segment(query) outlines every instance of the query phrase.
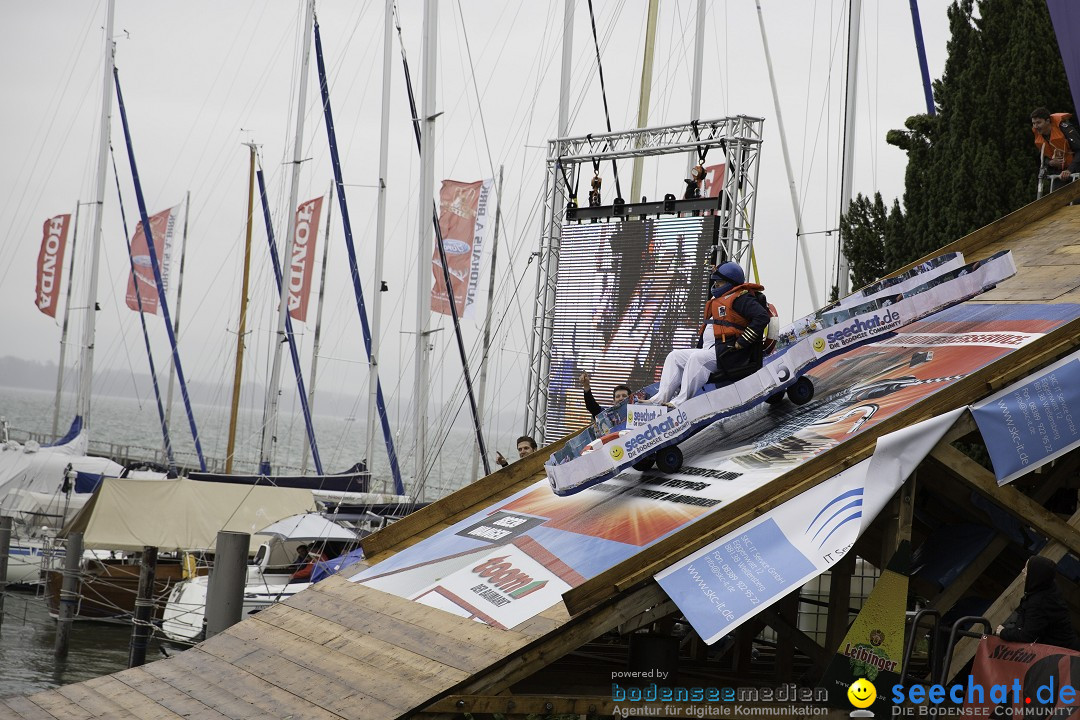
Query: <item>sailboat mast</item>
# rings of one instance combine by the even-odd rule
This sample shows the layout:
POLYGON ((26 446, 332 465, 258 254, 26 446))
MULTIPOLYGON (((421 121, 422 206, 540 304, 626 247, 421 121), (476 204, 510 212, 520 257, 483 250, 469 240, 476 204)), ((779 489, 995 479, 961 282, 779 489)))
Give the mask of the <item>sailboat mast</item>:
MULTIPOLYGON (((690 121, 700 120, 700 111, 702 84, 704 45, 704 35, 706 16, 706 7, 705 0, 697 0, 696 9, 694 54, 691 96, 690 121)), ((694 150, 688 153, 687 177, 690 177, 690 171, 698 162, 698 153, 694 150)))
POLYGON ((386 216, 389 134, 390 128, 390 100, 392 83, 391 61, 394 0, 386 0, 384 9, 383 66, 379 152, 379 184, 376 215, 375 259, 374 272, 374 295, 372 299, 371 332, 371 346, 369 364, 369 401, 366 428, 365 457, 369 470, 373 465, 375 435, 377 426, 378 386, 378 356, 381 339, 380 331, 386 216))
MULTIPOLYGON (((325 223, 324 248, 323 252, 319 294, 318 298, 311 367, 308 394, 308 407, 312 414, 314 407, 318 360, 320 348, 321 330, 324 303, 326 275, 334 194, 334 184, 331 180, 328 197, 327 212, 325 223)), ((309 455, 309 445, 304 445, 301 467, 301 475, 306 474, 309 455)))
POLYGON ((289 204, 287 208, 287 229, 284 249, 281 260, 282 270, 282 280, 279 299, 278 322, 270 382, 264 411, 263 430, 260 452, 260 473, 269 473, 274 449, 280 390, 282 353, 283 345, 289 338, 286 333, 286 319, 288 315, 288 290, 291 284, 292 268, 292 257, 295 237, 296 211, 299 188, 299 174, 302 161, 304 123, 306 107, 306 97, 314 14, 314 0, 305 0, 305 10, 302 61, 300 73, 289 204))
POLYGON ((77 201, 72 232, 72 238, 69 253, 70 257, 69 262, 65 306, 60 343, 60 347, 52 429, 52 439, 58 438, 59 422, 59 415, 65 366, 65 357, 70 313, 73 282, 74 264, 77 237, 78 221, 82 203, 77 201))
MULTIPOLYGON (((190 191, 187 191, 185 199, 185 209, 177 292, 177 301, 174 320, 174 335, 179 336, 180 326, 180 316, 184 273, 186 258, 186 246, 188 235, 188 229, 190 213, 190 191)), ((170 367, 165 414, 165 421, 167 426, 171 427, 171 411, 172 407, 175 372, 175 366, 170 360, 170 367)))
POLYGON ((249 187, 242 285, 239 320, 237 334, 237 341, 227 446, 225 474, 232 473, 235 451, 235 442, 242 376, 243 356, 246 331, 246 318, 249 290, 249 274, 253 226, 255 171, 255 166, 257 147, 255 143, 245 143, 249 149, 249 187))
MULTIPOLYGON (((486 390, 490 344, 492 311, 494 303, 494 291, 496 280, 496 266, 501 209, 501 197, 503 182, 503 166, 500 164, 498 182, 496 188, 496 205, 494 235, 491 254, 488 293, 484 324, 483 349, 479 378, 478 409, 477 423, 482 423, 486 390)), ((471 477, 478 480, 478 465, 481 459, 479 453, 474 457, 471 477)))
MULTIPOLYGON (((845 125, 843 143, 843 168, 841 192, 841 215, 847 213, 851 202, 855 140, 858 61, 858 53, 860 36, 861 0, 850 0, 846 89, 845 125)), ((843 238, 838 232, 839 269, 837 282, 840 298, 850 293, 850 263, 843 249, 843 238)))
POLYGON ((115 57, 115 46, 113 39, 115 0, 108 0, 105 29, 105 53, 101 116, 99 126, 98 162, 95 181, 95 214, 91 239, 90 270, 86 307, 87 317, 83 327, 77 412, 82 419, 84 429, 89 427, 91 387, 92 383, 99 269, 104 203, 111 118, 113 73, 115 57))
POLYGON ((421 98, 421 160, 420 189, 418 193, 418 223, 419 237, 417 270, 416 361, 415 386, 416 420, 415 487, 422 492, 426 475, 427 456, 426 437, 428 386, 427 348, 429 331, 431 266, 433 235, 430 204, 434 186, 434 117, 436 78, 435 74, 437 39, 437 0, 424 0, 422 64, 423 68, 421 98))
MULTIPOLYGON (((658 14, 659 0, 649 0, 644 55, 640 87, 637 123, 638 128, 647 127, 652 84, 654 51, 658 14)), ((634 158, 630 202, 637 202, 640 198, 643 168, 643 156, 634 158)))
POLYGON ((813 308, 817 308, 823 299, 819 293, 807 242, 803 230, 802 214, 797 192, 784 125, 764 22, 760 0, 756 1, 758 19, 777 121, 790 196, 796 223, 796 236, 802 257, 805 276, 813 308))

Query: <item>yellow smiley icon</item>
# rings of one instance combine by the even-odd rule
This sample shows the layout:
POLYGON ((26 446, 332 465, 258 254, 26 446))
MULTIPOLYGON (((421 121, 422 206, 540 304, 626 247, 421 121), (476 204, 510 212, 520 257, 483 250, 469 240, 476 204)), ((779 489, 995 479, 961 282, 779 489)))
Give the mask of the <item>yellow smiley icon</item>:
POLYGON ((624 451, 622 447, 623 446, 615 445, 609 451, 610 456, 616 461, 620 461, 624 455, 624 451))
POLYGON ((822 352, 825 348, 825 340, 822 338, 816 338, 813 343, 813 349, 817 352, 822 352))
POLYGON ((849 700, 854 707, 862 709, 868 707, 873 704, 876 699, 876 688, 872 683, 864 678, 860 678, 850 685, 847 694, 849 700))

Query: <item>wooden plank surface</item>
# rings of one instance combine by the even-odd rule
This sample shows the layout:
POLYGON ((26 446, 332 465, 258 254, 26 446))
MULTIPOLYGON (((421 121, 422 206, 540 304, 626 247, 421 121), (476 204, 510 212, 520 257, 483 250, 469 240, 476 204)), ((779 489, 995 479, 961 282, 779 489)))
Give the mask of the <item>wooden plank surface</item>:
POLYGON ((89 712, 94 718, 105 718, 120 719, 134 717, 130 713, 105 695, 89 687, 84 683, 77 683, 58 687, 56 692, 81 708, 89 712))
POLYGON ((0 710, 5 710, 5 717, 17 717, 26 720, 58 720, 58 717, 46 711, 27 697, 10 697, 8 698, 0 699, 0 710), (10 715, 7 711, 8 710, 15 715, 10 715))

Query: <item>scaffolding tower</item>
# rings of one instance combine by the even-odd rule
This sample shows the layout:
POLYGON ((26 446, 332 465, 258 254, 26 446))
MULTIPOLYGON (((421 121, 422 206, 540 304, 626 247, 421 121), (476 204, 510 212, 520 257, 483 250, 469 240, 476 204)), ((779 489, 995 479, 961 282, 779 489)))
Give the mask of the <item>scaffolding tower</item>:
MULTIPOLYGON (((763 119, 741 115, 731 117, 664 126, 549 140, 537 268, 536 294, 530 344, 530 360, 524 433, 537 438, 545 432, 555 301, 558 277, 561 229, 570 199, 567 184, 569 178, 577 177, 583 164, 696 152, 715 151, 722 153, 726 167, 719 199, 716 259, 732 259, 746 265, 751 258, 763 119)), ((618 198, 611 207, 610 217, 618 219, 657 213, 658 203, 624 203, 618 198)), ((541 446, 552 439, 544 438, 541 446)))

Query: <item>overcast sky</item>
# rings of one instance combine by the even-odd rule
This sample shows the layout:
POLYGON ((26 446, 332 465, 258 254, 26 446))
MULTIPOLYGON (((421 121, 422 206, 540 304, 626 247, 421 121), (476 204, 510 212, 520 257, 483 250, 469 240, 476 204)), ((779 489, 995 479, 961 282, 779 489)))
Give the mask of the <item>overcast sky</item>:
MULTIPOLYGON (((278 238, 284 235, 295 105, 302 2, 256 0, 169 2, 118 0, 116 14, 117 60, 149 213, 192 199, 181 317, 181 358, 189 378, 226 385, 231 382, 246 210, 248 156, 243 141, 259 142, 278 238)), ((535 272, 526 262, 538 243, 546 141, 555 136, 563 2, 446 0, 439 4, 436 177, 471 181, 506 171, 494 321, 497 328, 488 391, 494 443, 506 451, 522 426, 535 272)), ((0 300, 4 305, 1 354, 56 363, 61 326, 34 308, 34 269, 44 220, 92 199, 100 98, 105 1, 77 2, 4 3, 0 25, 0 60, 6 111, 0 117, 0 300)), ((839 195, 847 0, 762 0, 806 231, 835 229, 839 195)), ((812 310, 802 273, 795 265, 795 227, 753 0, 709 1, 701 118, 741 114, 765 117, 755 239, 764 284, 783 319, 812 310)), ((370 302, 375 283, 373 268, 381 77, 382 1, 320 0, 317 9, 332 80, 331 93, 364 289, 370 302)), ((863 3, 854 189, 865 194, 880 190, 888 201, 902 193, 905 154, 884 143, 885 132, 925 109, 908 2, 863 3)), ((419 189, 418 168, 396 35, 393 51, 388 223, 383 325, 382 378, 394 422, 408 426, 413 376, 418 202, 428 207, 437 188, 419 189)), ((335 202, 318 385, 356 398, 354 405, 321 410, 364 416, 366 364, 335 202)), ((124 307, 128 265, 111 170, 105 200, 96 365, 145 373, 147 365, 136 315, 124 307)), ((595 7, 613 128, 635 125, 647 1, 597 0, 595 7)), ((650 126, 689 121, 695 0, 664 1, 660 8, 650 126)), ((246 381, 265 383, 276 316, 262 216, 255 225, 246 381)), ((571 135, 605 130, 587 3, 579 2, 574 23, 571 135)), ((300 201, 327 193, 331 172, 313 59, 308 95, 300 201)), ((460 365, 447 320, 433 360, 432 418, 460 407, 460 365)), ((76 360, 86 298, 86 261, 93 213, 87 206, 80 215, 68 365, 76 360)), ((945 0, 924 0, 920 5, 931 77, 941 76, 948 38, 945 0)), ((422 3, 415 0, 400 5, 404 43, 420 95, 422 3)), ((138 218, 118 113, 114 111, 112 133, 130 231, 138 218)), ((820 288, 835 259, 835 236, 810 235, 820 288)), ((650 197, 682 191, 681 172, 670 178, 647 164, 643 192, 650 197)), ((167 337, 160 318, 150 320, 158 368, 167 368, 167 337)), ((465 323, 466 342, 477 362, 481 320, 465 323)), ((313 325, 301 329, 304 366, 310 365, 313 325)), ((245 407, 261 408, 262 398, 244 398, 245 407)))

